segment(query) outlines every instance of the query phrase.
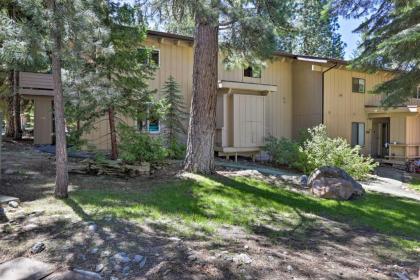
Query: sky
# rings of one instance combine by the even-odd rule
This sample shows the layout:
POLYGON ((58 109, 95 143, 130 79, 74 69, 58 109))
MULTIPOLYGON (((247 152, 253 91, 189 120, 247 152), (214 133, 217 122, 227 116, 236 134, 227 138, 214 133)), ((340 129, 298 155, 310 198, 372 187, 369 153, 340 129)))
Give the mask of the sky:
POLYGON ((345 49, 345 59, 349 59, 352 57, 353 51, 357 49, 357 44, 359 40, 360 42, 360 35, 352 32, 352 31, 358 27, 361 22, 361 19, 345 19, 341 17, 340 17, 338 22, 340 26, 339 30, 337 31, 341 34, 342 38, 342 41, 346 43, 348 45, 345 49))

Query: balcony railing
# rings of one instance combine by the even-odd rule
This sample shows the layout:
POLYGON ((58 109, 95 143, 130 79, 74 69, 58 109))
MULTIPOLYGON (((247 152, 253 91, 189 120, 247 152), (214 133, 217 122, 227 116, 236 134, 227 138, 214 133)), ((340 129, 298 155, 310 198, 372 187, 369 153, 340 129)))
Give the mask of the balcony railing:
MULTIPOLYGON (((365 106, 376 106, 380 107, 382 104, 383 96, 379 94, 366 94, 365 101, 365 106)), ((420 106, 420 98, 410 98, 408 101, 403 104, 398 105, 400 106, 404 106, 415 105, 420 106)))

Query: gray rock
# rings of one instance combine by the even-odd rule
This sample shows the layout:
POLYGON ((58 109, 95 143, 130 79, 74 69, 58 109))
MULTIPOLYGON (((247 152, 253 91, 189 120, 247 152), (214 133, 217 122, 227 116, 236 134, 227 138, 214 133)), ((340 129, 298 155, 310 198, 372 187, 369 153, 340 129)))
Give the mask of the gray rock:
POLYGON ((111 255, 111 252, 107 250, 104 251, 100 253, 101 257, 107 257, 111 255))
POLYGON ((126 263, 130 262, 130 258, 128 257, 126 253, 122 252, 120 252, 118 253, 113 256, 114 260, 118 263, 126 263))
POLYGON ((147 257, 144 257, 140 263, 139 266, 141 270, 145 265, 147 260, 147 257))
POLYGON ((16 173, 16 171, 11 169, 6 169, 4 172, 5 175, 11 175, 16 173))
POLYGON ((356 197, 361 196, 366 192, 363 188, 360 183, 356 182, 352 177, 343 170, 339 168, 335 167, 326 166, 318 169, 313 172, 310 176, 308 180, 308 185, 311 189, 311 192, 316 196, 323 198, 339 200, 347 200, 356 197))
POLYGON ((252 260, 247 254, 243 253, 242 253, 238 255, 237 255, 232 258, 232 261, 239 264, 248 264, 252 262, 252 260))
POLYGON ((39 226, 36 224, 28 224, 24 226, 21 228, 25 231, 30 231, 38 228, 39 226))
POLYGON ((129 274, 130 271, 130 267, 128 266, 124 266, 123 270, 122 271, 122 272, 125 276, 129 274))
POLYGON ((410 279, 409 275, 405 272, 399 273, 401 272, 396 272, 395 275, 397 278, 397 279, 402 280, 410 280, 410 279))
POLYGON ((36 243, 32 246, 31 251, 32 254, 36 254, 42 252, 46 247, 44 243, 42 242, 38 242, 36 243))
POLYGON ((136 255, 133 257, 133 261, 135 262, 139 262, 138 263, 142 261, 144 258, 144 256, 140 255, 136 255))
POLYGON ((8 203, 9 207, 13 208, 17 208, 19 205, 20 204, 16 201, 11 201, 8 203))
POLYGON ((96 272, 100 272, 106 267, 102 264, 99 264, 97 265, 96 266, 95 270, 96 272))
POLYGON ((112 277, 111 275, 110 280, 119 280, 117 277, 113 276, 112 277))
POLYGON ((87 259, 85 255, 83 254, 82 253, 79 257, 82 261, 86 261, 87 259))
POLYGON ((76 279, 87 279, 92 280, 97 279, 99 280, 103 278, 97 273, 89 271, 82 270, 80 269, 74 269, 72 270, 76 273, 78 273, 74 276, 77 277, 76 275, 79 274, 80 276, 76 279))
POLYGON ((307 188, 308 184, 308 177, 306 175, 302 175, 300 178, 300 186, 303 188, 307 188))
POLYGON ((287 269, 289 272, 293 271, 293 268, 290 264, 289 266, 288 264, 287 269))
POLYGON ((91 254, 96 254, 97 253, 99 249, 95 247, 96 248, 92 248, 90 251, 91 254))
POLYGON ((91 223, 88 227, 88 231, 89 230, 93 232, 97 230, 97 226, 94 222, 92 225, 91 223))

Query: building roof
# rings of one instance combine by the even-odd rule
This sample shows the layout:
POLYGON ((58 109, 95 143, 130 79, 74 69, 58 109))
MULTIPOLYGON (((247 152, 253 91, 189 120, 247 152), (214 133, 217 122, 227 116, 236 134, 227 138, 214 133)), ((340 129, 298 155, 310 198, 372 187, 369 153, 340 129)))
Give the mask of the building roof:
MULTIPOLYGON (((307 60, 317 62, 321 62, 326 63, 328 62, 336 64, 344 65, 348 65, 349 61, 333 58, 322 57, 306 55, 298 55, 290 53, 279 51, 275 51, 274 54, 276 56, 285 57, 300 60, 307 60)), ((167 38, 185 41, 190 42, 194 42, 194 38, 190 36, 186 36, 172 33, 157 31, 152 30, 148 30, 147 32, 149 36, 167 38)))

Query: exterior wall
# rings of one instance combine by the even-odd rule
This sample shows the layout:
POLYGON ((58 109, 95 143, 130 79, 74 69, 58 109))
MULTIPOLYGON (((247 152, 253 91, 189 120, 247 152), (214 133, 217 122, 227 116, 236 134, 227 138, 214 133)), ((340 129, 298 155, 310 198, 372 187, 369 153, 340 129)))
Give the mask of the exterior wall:
MULTIPOLYGON (((263 128, 265 136, 270 135, 277 137, 286 137, 290 138, 292 135, 292 64, 290 59, 281 58, 277 58, 267 64, 262 71, 261 79, 243 77, 243 70, 239 69, 227 70, 219 58, 218 75, 218 80, 276 85, 278 90, 263 97, 264 103, 264 117, 263 128)), ((155 74, 154 79, 149 82, 149 88, 157 90, 157 98, 161 97, 165 82, 171 74, 179 84, 184 97, 185 107, 189 113, 192 93, 193 47, 190 42, 177 40, 168 38, 162 38, 149 37, 146 42, 147 46, 160 51, 160 64, 155 74)), ((88 134, 83 137, 91 144, 95 145, 97 149, 110 150, 108 121, 104 118, 96 123, 95 128, 88 134)), ((248 106, 243 108, 241 114, 246 115, 253 112, 248 110, 254 110, 248 106)), ((225 141, 232 142, 233 136, 230 128, 225 141)), ((227 99, 228 104, 227 108, 233 108, 232 104, 234 100, 227 99)), ((223 123, 223 117, 218 115, 217 124, 223 123)), ((135 125, 135 121, 127 120, 130 125, 135 125)), ((233 112, 226 112, 227 115, 233 115, 233 112)))
POLYGON ((293 138, 298 138, 301 130, 316 126, 322 122, 322 71, 313 71, 311 63, 297 61, 293 63, 293 113, 292 117, 293 121, 293 138))
MULTIPOLYGON (((344 137, 350 144, 351 140, 351 128, 352 122, 360 122, 365 123, 366 134, 365 135, 365 145, 362 151, 367 154, 371 153, 371 138, 372 122, 369 118, 365 110, 365 105, 380 105, 380 95, 374 95, 369 93, 377 84, 387 80, 387 73, 382 73, 370 74, 352 71, 344 69, 333 69, 325 74, 324 89, 324 121, 331 137, 344 137), (352 93, 352 77, 366 79, 366 93, 352 93)), ((397 118, 391 118, 391 141, 397 134, 393 136, 393 131, 403 119, 397 118)), ((398 137, 406 137, 398 132, 398 137)))
POLYGON ((34 105, 35 111, 34 118, 35 116, 34 123, 34 144, 52 144, 52 131, 53 133, 52 124, 52 97, 34 96, 34 105))

